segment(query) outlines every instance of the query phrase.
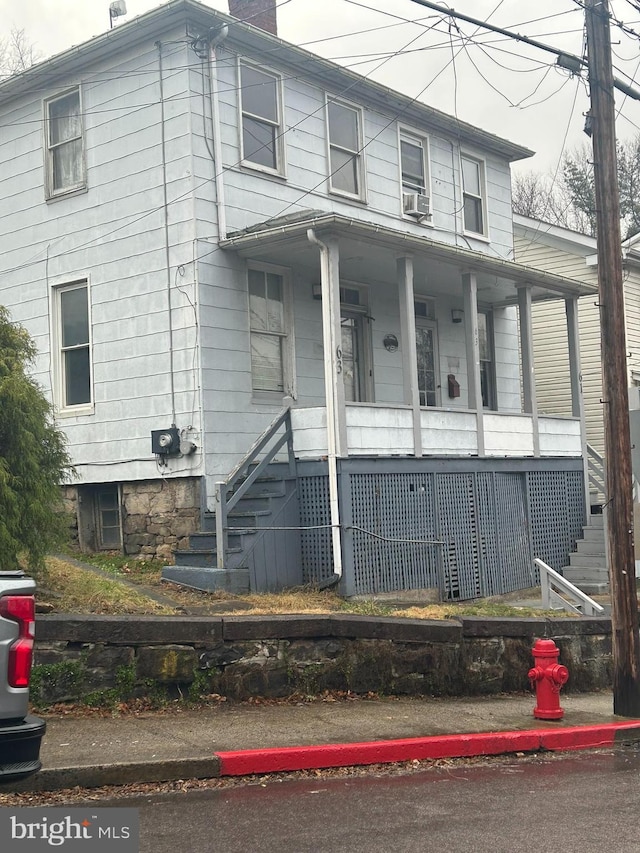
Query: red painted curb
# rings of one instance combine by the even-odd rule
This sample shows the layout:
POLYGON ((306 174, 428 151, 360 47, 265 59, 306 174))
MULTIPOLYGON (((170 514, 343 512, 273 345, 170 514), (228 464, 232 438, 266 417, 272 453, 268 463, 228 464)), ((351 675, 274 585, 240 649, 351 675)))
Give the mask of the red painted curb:
POLYGON ((395 740, 231 751, 215 753, 220 762, 220 775, 232 776, 381 763, 393 763, 414 760, 495 755, 512 752, 529 752, 539 750, 573 750, 612 746, 617 732, 639 728, 640 720, 622 723, 534 730, 444 735, 395 740))

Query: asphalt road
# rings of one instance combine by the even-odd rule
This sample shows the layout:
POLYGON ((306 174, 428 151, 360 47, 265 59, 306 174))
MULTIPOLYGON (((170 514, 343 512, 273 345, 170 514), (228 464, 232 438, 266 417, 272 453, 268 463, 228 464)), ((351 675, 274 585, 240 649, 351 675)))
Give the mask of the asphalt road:
MULTIPOLYGON (((173 853, 179 851, 241 853, 256 851, 299 853, 398 851, 446 851, 452 853, 601 853, 612 849, 619 853, 637 853, 640 849, 640 751, 622 748, 611 752, 583 753, 570 757, 550 757, 533 761, 512 759, 474 767, 456 765, 399 776, 347 778, 285 781, 157 797, 152 795, 125 804, 141 810, 141 853, 173 853)), ((122 800, 94 805, 125 805, 122 800)))

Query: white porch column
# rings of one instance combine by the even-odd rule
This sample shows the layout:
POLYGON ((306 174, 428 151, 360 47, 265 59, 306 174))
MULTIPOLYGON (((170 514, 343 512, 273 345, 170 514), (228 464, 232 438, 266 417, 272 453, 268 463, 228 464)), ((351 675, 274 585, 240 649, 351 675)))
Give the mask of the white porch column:
POLYGON ((334 574, 341 577, 343 573, 342 554, 342 535, 338 491, 337 458, 347 455, 344 385, 342 379, 339 276, 339 240, 331 235, 322 242, 317 238, 312 228, 306 232, 308 239, 319 247, 321 262, 322 327, 323 335, 328 474, 330 513, 332 532, 333 562, 334 574))
POLYGON ((463 273, 462 278, 464 305, 464 316, 467 368, 468 394, 468 405, 471 410, 475 410, 477 423, 477 438, 478 456, 485 456, 483 409, 481 386, 477 298, 477 281, 475 273, 463 273))
POLYGON ((421 421, 418 376, 413 278, 413 260, 411 256, 407 255, 397 257, 397 274, 399 301, 402 362, 404 394, 403 402, 412 407, 414 448, 414 456, 422 457, 421 421))
POLYGON ((532 300, 530 285, 518 288, 519 325, 520 331, 524 411, 532 415, 534 457, 540 457, 540 446, 534 362, 533 347, 532 300))
POLYGON ((585 500, 585 505, 587 509, 587 523, 591 522, 591 515, 589 511, 590 503, 589 469, 587 440, 581 368, 578 309, 578 297, 565 298, 565 304, 567 327, 568 347, 572 411, 573 417, 578 418, 580 422, 581 449, 583 461, 585 500))

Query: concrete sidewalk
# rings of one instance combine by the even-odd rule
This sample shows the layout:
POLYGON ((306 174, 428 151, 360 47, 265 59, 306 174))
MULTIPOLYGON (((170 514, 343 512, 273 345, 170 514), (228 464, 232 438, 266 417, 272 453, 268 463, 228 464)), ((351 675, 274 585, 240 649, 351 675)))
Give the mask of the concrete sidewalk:
POLYGON ((562 696, 563 720, 548 722, 533 719, 534 695, 443 699, 378 698, 288 704, 224 704, 204 709, 175 709, 165 712, 116 717, 47 717, 47 732, 41 748, 42 772, 20 784, 0 786, 0 792, 57 789, 249 774, 359 764, 556 749, 576 749, 610 745, 616 740, 640 740, 640 722, 614 716, 611 693, 562 696))

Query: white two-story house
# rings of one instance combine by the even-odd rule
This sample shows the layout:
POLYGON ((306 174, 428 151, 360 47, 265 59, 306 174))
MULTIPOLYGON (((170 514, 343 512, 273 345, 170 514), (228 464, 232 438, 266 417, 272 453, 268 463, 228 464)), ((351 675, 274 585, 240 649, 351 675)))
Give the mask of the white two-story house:
POLYGON ((164 5, 0 83, 0 300, 35 338, 39 355, 34 371, 54 403, 57 421, 66 434, 78 477, 65 489, 82 548, 177 555, 165 577, 200 588, 264 589, 309 582, 340 583, 345 594, 434 587, 446 598, 469 598, 533 585, 533 555, 562 566, 585 519, 585 484, 576 303, 592 286, 513 262, 510 163, 532 153, 277 38, 274 0, 230 0, 231 16, 189 0, 172 0, 164 5), (567 303, 571 413, 563 418, 538 415, 533 367, 532 302, 551 299, 567 303))

